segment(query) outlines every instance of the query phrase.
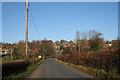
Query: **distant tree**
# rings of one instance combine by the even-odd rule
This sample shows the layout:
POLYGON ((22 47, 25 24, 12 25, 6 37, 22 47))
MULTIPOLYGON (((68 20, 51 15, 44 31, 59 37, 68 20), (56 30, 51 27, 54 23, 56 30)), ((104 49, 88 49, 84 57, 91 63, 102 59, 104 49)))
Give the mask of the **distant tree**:
POLYGON ((55 44, 58 45, 59 45, 59 41, 56 41, 55 44))
POLYGON ((103 35, 101 33, 94 31, 96 30, 93 30, 89 31, 89 42, 91 51, 92 50, 96 50, 94 51, 102 49, 104 45, 104 40, 101 36, 103 35))
POLYGON ((69 45, 73 46, 74 44, 75 43, 71 40, 70 42, 69 40, 69 45))
POLYGON ((42 40, 41 43, 41 47, 42 55, 47 56, 51 56, 55 54, 55 49, 53 44, 54 43, 49 40, 42 40))
POLYGON ((65 47, 67 48, 64 48, 62 53, 63 55, 70 54, 70 47, 65 47))
POLYGON ((13 52, 13 57, 17 59, 21 59, 25 58, 25 45, 24 41, 21 40, 20 43, 19 41, 16 47, 13 52))
POLYGON ((88 50, 87 45, 88 47, 88 39, 87 41, 88 36, 86 32, 82 32, 84 33, 81 33, 81 38, 80 43, 81 51, 87 51, 88 50))
POLYGON ((62 39, 61 41, 60 39, 60 44, 63 44, 68 41, 62 39))
POLYGON ((104 39, 103 38, 99 38, 98 41, 98 50, 100 50, 104 49, 104 44, 105 46, 104 42, 104 39))
POLYGON ((120 74, 120 35, 119 33, 118 42, 118 53, 117 51, 118 57, 118 64, 117 69, 119 76, 120 74))
POLYGON ((118 46, 118 40, 112 40, 112 44, 111 48, 117 48, 118 46))
POLYGON ((88 39, 88 35, 87 32, 83 32, 82 34, 81 32, 81 39, 87 40, 88 39))
POLYGON ((18 53, 17 49, 18 50, 15 46, 13 53, 13 59, 19 59, 18 53))
POLYGON ((76 43, 76 48, 77 52, 80 52, 81 51, 80 42, 82 40, 78 39, 76 43))
POLYGON ((80 32, 78 30, 76 33, 76 43, 77 47, 76 48, 77 52, 80 52, 80 32))
POLYGON ((113 42, 109 41, 106 41, 105 44, 111 44, 113 42))
POLYGON ((30 49, 31 49, 35 50, 36 46, 36 41, 34 39, 33 41, 28 43, 30 49))
POLYGON ((81 41, 80 39, 80 45, 81 51, 87 51, 87 40, 86 39, 82 39, 81 41))
POLYGON ((60 50, 63 50, 64 48, 64 46, 62 45, 60 45, 60 50))
POLYGON ((49 43, 53 43, 52 40, 48 40, 49 43))
POLYGON ((73 49, 73 47, 75 44, 72 40, 67 43, 69 44, 71 49, 73 49))

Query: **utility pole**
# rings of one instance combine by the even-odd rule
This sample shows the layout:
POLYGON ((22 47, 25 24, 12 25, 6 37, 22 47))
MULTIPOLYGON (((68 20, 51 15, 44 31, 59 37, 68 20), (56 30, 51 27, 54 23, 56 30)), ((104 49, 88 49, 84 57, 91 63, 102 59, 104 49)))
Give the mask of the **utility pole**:
POLYGON ((28 0, 26 0, 26 59, 28 59, 28 0))

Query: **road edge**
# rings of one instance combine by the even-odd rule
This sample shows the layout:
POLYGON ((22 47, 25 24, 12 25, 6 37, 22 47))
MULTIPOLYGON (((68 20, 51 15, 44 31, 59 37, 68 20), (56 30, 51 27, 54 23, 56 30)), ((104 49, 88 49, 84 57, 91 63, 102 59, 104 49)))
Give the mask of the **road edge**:
POLYGON ((97 78, 95 73, 91 73, 85 70, 87 69, 87 68, 80 65, 76 65, 69 63, 61 61, 57 59, 56 60, 56 61, 62 64, 65 64, 66 65, 74 68, 87 74, 93 76, 93 78, 97 78))

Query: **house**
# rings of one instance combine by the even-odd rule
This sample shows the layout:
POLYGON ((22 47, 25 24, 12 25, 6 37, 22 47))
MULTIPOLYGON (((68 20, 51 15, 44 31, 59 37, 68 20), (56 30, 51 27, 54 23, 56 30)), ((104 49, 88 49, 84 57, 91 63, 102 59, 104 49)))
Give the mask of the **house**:
POLYGON ((8 52, 8 50, 2 49, 2 54, 7 54, 8 52))
POLYGON ((106 44, 105 43, 104 48, 108 48, 112 46, 112 44, 106 44))

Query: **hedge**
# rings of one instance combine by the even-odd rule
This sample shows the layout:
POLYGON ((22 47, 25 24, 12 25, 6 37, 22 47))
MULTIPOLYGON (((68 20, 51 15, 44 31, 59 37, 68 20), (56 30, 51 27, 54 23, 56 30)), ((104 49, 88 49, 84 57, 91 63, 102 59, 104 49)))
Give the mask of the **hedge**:
POLYGON ((28 66, 33 65, 40 61, 40 59, 37 59, 33 60, 19 60, 15 61, 7 62, 2 63, 2 78, 9 76, 12 74, 16 74, 21 73, 25 71, 26 71, 28 66))
POLYGON ((118 66, 118 49, 117 48, 115 49, 109 49, 101 51, 93 52, 95 51, 89 52, 83 52, 79 53, 73 52, 69 54, 65 55, 61 55, 57 57, 57 59, 63 61, 63 62, 67 62, 77 65, 82 65, 87 67, 91 67, 101 69, 103 69, 108 72, 110 71, 117 70, 118 66))

